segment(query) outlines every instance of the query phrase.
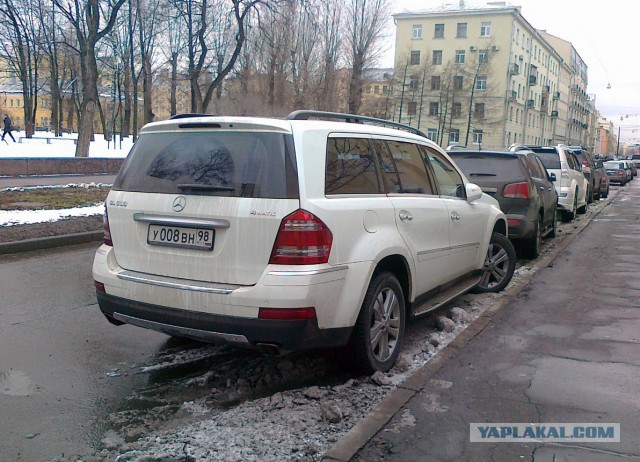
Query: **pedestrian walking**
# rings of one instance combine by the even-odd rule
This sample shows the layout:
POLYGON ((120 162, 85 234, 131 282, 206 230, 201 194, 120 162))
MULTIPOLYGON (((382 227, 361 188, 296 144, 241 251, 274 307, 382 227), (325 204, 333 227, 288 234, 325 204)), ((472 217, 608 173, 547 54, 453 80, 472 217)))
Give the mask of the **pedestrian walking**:
POLYGON ((3 121, 4 125, 3 133, 2 136, 1 140, 8 144, 8 143, 5 139, 5 135, 10 134, 9 135, 15 144, 15 139, 12 134, 13 127, 12 122, 8 114, 5 114, 3 121))

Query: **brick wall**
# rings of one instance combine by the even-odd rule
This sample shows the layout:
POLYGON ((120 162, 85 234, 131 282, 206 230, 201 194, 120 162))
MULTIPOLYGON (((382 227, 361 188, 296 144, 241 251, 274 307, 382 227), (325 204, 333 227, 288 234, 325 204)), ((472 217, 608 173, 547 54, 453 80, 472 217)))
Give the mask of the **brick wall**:
POLYGON ((87 175, 94 174, 117 174, 124 160, 123 158, 13 158, 11 159, 0 159, 0 176, 16 177, 23 176, 60 175, 69 174, 87 175))

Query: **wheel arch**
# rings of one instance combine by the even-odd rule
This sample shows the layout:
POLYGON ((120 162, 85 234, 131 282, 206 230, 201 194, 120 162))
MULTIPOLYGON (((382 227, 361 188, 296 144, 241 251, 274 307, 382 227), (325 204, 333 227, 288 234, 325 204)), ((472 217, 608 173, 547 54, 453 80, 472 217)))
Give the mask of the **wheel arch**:
POLYGON ((385 271, 392 273, 398 280, 403 291, 405 307, 409 307, 412 290, 411 271, 408 263, 405 257, 399 254, 389 255, 380 260, 374 269, 370 281, 378 274, 385 271))

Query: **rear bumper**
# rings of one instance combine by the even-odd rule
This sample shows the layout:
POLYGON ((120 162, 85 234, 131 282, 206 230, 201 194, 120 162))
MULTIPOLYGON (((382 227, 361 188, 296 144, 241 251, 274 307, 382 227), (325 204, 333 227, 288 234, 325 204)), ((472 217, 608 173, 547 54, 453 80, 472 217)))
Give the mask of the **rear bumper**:
POLYGON ((277 346, 283 352, 297 350, 338 347, 348 343, 352 328, 319 329, 316 319, 288 320, 268 320, 220 315, 172 308, 130 300, 97 291, 98 303, 101 311, 110 321, 117 324, 126 323, 161 332, 168 335, 187 337, 202 341, 214 343, 218 342, 257 347, 261 344, 277 346))
POLYGON ((509 239, 529 239, 534 237, 535 233, 535 221, 530 221, 525 215, 511 214, 507 214, 508 226, 508 233, 509 239))

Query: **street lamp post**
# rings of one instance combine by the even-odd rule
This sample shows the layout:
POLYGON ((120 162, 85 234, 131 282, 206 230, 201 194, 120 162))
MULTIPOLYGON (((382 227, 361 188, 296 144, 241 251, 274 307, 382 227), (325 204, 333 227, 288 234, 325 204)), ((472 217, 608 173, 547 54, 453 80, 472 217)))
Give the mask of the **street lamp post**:
POLYGON ((618 132, 617 142, 616 153, 616 158, 620 157, 619 156, 619 152, 620 138, 620 134, 621 128, 619 125, 618 132))

